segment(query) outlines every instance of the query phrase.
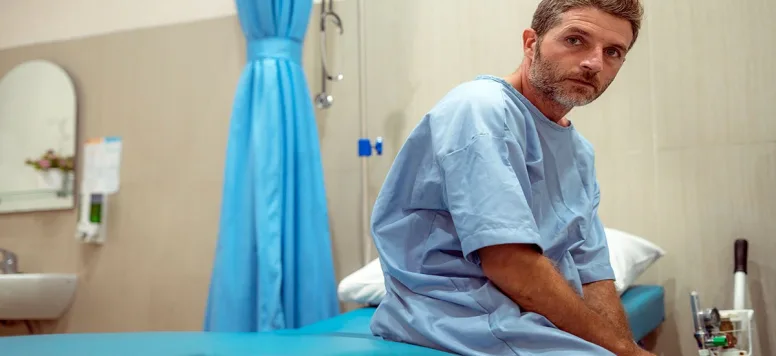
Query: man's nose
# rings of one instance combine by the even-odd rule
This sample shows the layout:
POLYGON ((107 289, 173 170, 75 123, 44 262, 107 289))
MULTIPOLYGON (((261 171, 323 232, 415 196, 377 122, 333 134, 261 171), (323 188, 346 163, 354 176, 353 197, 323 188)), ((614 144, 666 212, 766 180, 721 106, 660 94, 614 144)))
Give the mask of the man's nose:
POLYGON ((594 50, 590 51, 581 64, 584 69, 590 72, 596 73, 600 72, 603 68, 602 50, 597 48, 594 50))

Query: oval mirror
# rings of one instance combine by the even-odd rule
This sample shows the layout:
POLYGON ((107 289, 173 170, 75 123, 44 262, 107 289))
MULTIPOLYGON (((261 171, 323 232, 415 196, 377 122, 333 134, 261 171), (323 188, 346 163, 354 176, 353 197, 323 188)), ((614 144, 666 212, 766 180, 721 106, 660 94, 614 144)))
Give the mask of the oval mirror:
POLYGON ((74 178, 76 143, 76 98, 74 86, 68 74, 56 64, 41 59, 22 63, 0 78, 0 213, 45 210, 70 209, 74 207, 74 178))

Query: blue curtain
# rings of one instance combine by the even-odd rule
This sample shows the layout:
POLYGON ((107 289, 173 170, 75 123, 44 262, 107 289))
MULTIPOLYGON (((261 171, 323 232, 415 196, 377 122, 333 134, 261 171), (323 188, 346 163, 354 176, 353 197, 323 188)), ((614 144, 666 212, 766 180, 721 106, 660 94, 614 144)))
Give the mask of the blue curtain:
POLYGON ((296 328, 336 315, 338 310, 320 146, 312 102, 302 65, 302 47, 312 7, 312 0, 236 0, 238 15, 247 43, 247 62, 238 84, 233 106, 226 157, 220 228, 204 325, 205 331, 252 332, 296 328))

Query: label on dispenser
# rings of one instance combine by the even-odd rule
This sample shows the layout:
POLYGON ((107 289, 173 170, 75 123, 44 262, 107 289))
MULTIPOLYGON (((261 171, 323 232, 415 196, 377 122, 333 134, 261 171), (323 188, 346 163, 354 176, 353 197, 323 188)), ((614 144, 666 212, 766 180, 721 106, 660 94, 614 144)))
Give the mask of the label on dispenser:
POLYGON ((119 189, 120 166, 122 146, 122 142, 120 137, 105 137, 87 140, 84 147, 83 176, 81 190, 85 192, 104 194, 115 194, 119 189))

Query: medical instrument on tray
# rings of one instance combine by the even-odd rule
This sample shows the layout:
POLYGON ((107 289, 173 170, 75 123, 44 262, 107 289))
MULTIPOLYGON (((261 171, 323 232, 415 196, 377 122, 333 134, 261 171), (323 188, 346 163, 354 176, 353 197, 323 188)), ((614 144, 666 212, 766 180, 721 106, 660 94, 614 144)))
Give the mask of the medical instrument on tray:
POLYGON ((326 37, 326 24, 329 19, 336 26, 340 35, 344 32, 341 18, 333 9, 333 0, 323 0, 321 4, 320 25, 320 52, 322 68, 322 76, 321 80, 322 90, 315 98, 316 107, 323 109, 327 109, 333 105, 334 98, 331 94, 327 92, 327 81, 340 81, 345 77, 341 74, 332 75, 327 64, 326 37))
POLYGON ((734 296, 733 309, 723 310, 716 308, 710 308, 702 309, 699 296, 696 291, 691 292, 690 298, 694 329, 694 336, 701 356, 752 356, 752 322, 754 313, 753 309, 745 309, 745 304, 748 251, 748 241, 744 239, 735 240, 734 251, 735 262, 734 275, 734 296))

